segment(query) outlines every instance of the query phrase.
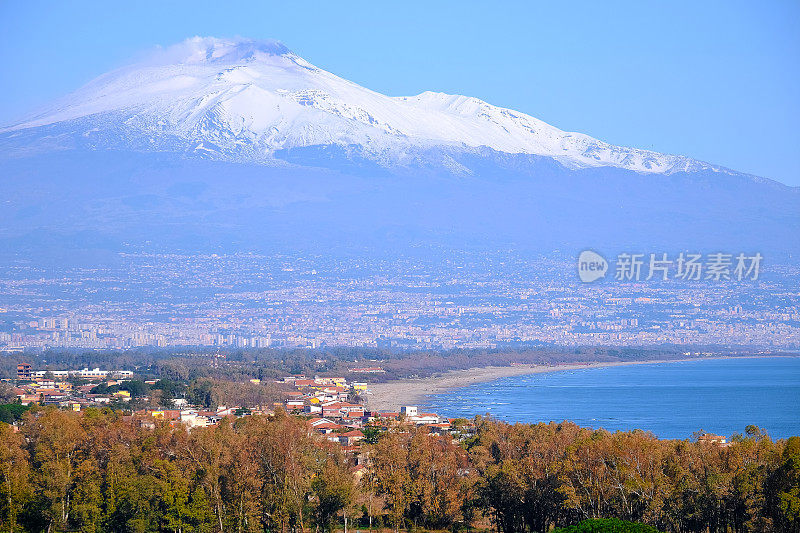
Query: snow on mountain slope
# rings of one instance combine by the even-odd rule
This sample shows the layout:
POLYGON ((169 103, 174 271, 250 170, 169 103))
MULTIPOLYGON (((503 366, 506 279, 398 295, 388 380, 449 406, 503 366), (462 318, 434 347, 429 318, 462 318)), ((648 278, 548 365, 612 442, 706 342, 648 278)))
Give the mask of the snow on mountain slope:
POLYGON ((103 75, 48 109, 1 132, 11 136, 33 128, 61 125, 75 129, 74 134, 89 137, 95 132, 124 130, 126 135, 137 134, 155 147, 166 137, 184 145, 185 149, 222 159, 238 160, 245 156, 262 161, 271 160, 274 150, 321 145, 358 146, 367 157, 385 161, 397 160, 417 148, 445 147, 470 149, 485 146, 500 152, 549 156, 569 167, 613 166, 648 173, 670 173, 679 171, 714 170, 718 168, 684 157, 611 145, 582 134, 565 132, 528 115, 488 104, 475 98, 431 92, 409 97, 387 97, 313 66, 278 42, 196 37, 153 54, 149 59, 103 75))

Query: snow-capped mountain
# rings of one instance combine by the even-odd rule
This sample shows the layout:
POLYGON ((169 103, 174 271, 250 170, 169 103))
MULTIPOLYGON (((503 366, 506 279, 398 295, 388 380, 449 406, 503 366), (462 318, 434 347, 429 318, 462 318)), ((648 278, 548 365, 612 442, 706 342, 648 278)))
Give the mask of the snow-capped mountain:
POLYGON ((318 247, 325 253, 340 246, 369 253, 382 247, 392 253, 404 253, 429 244, 449 249, 511 249, 546 250, 619 249, 643 253, 688 250, 797 254, 800 249, 800 189, 682 157, 613 146, 581 134, 564 132, 530 116, 471 98, 428 92, 413 97, 389 97, 364 88, 311 65, 279 43, 236 39, 193 38, 102 76, 48 108, 0 132, 0 248, 28 257, 36 250, 46 255, 63 248, 67 265, 84 250, 241 251, 318 247))
POLYGON ((8 140, 33 129, 53 130, 59 135, 74 134, 82 144, 94 147, 121 146, 196 154, 229 161, 274 161, 276 151, 304 147, 332 145, 357 149, 361 156, 386 165, 402 164, 418 156, 419 151, 438 147, 469 150, 486 147, 498 152, 552 157, 568 168, 612 166, 649 174, 718 169, 692 159, 611 145, 583 134, 565 132, 526 114, 494 106, 475 98, 431 92, 407 97, 390 97, 374 92, 312 65, 278 42, 196 37, 157 52, 145 60, 104 75, 29 119, 0 131, 8 140))

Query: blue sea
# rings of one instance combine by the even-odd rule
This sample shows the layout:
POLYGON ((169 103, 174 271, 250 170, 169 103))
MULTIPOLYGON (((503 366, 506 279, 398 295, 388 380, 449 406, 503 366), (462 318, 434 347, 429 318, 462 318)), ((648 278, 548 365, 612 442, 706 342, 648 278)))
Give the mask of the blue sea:
POLYGON ((661 438, 689 438, 697 429, 728 436, 743 432, 749 423, 766 429, 774 439, 800 435, 800 357, 759 357, 757 358, 709 359, 681 362, 567 370, 505 378, 473 385, 428 397, 425 408, 448 417, 469 417, 486 414, 510 422, 571 421, 585 427, 604 428, 610 431, 640 429, 650 431, 661 438))

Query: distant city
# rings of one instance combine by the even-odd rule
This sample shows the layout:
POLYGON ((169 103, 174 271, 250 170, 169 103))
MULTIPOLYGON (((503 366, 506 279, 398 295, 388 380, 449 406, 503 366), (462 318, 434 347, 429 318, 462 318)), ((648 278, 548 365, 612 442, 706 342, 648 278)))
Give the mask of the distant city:
POLYGON ((420 349, 486 349, 527 345, 577 346, 686 345, 746 346, 787 349, 800 347, 800 268, 767 264, 759 281, 722 283, 641 281, 583 284, 578 281, 572 257, 527 259, 500 253, 470 254, 436 261, 413 258, 398 260, 333 259, 320 256, 194 255, 121 254, 111 266, 74 268, 46 267, 22 260, 6 261, 0 268, 0 350, 13 351, 56 348, 123 349, 139 347, 230 347, 239 348, 351 346, 420 349))

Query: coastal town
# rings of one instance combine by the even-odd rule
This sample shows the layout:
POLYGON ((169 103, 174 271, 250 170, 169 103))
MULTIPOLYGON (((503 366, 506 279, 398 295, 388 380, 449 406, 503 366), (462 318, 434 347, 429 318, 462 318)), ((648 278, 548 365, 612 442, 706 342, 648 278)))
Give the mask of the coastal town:
MULTIPOLYGON (((349 381, 343 377, 289 375, 269 384, 280 386, 285 399, 268 405, 217 405, 212 407, 192 404, 184 398, 165 399, 159 407, 132 408, 133 403, 147 403, 148 399, 142 392, 143 388, 132 386, 140 383, 152 387, 158 387, 158 380, 137 381, 132 371, 91 369, 71 370, 35 370, 27 363, 19 363, 11 391, 20 406, 52 406, 73 411, 109 407, 119 410, 127 418, 145 427, 154 427, 159 421, 174 427, 184 426, 188 430, 216 425, 226 418, 238 418, 256 415, 273 416, 279 410, 305 419, 311 432, 324 436, 326 440, 339 444, 356 467, 367 460, 361 449, 362 441, 374 442, 377 435, 391 428, 414 426, 435 435, 451 435, 461 438, 474 430, 472 423, 463 419, 451 419, 423 411, 416 406, 403 406, 396 412, 372 411, 365 398, 370 394, 369 383, 364 381, 349 381)), ((354 368, 358 374, 378 373, 383 371, 378 367, 354 368)), ((251 379, 250 385, 267 386, 257 379, 251 379)))
MULTIPOLYGON (((674 510, 660 498, 647 498, 645 510, 631 512, 591 479, 629 480, 613 486, 627 497, 656 481, 668 502, 719 482, 718 470, 703 467, 711 459, 730 485, 736 484, 738 458, 753 463, 768 476, 781 474, 792 459, 779 459, 792 441, 772 440, 760 427, 748 426, 744 435, 723 436, 699 431, 689 439, 662 439, 642 430, 612 432, 565 422, 511 424, 494 418, 450 419, 407 404, 394 411, 372 410, 368 399, 373 387, 368 378, 382 374, 382 366, 352 366, 353 376, 285 374, 274 380, 252 379, 234 386, 279 390, 282 400, 258 404, 219 405, 202 395, 163 393, 180 390, 169 378, 151 379, 148 374, 111 368, 37 368, 24 360, 16 364, 16 377, 0 381, 5 402, 13 395, 13 403, 0 405, 0 449, 19 473, 38 460, 67 478, 65 494, 79 511, 85 503, 84 486, 123 503, 105 515, 70 513, 64 523, 112 523, 140 520, 134 504, 141 493, 152 512, 147 520, 159 524, 175 518, 182 530, 230 530, 228 524, 255 520, 263 510, 280 509, 282 514, 267 514, 271 530, 309 530, 307 524, 329 531, 496 531, 503 515, 520 504, 507 504, 506 493, 525 494, 522 506, 546 502, 546 528, 583 521, 586 502, 602 501, 607 514, 636 522, 672 523, 665 531, 683 531, 684 509, 674 510), (218 487, 225 487, 225 502, 240 494, 247 506, 212 504, 218 487), (287 505, 283 490, 302 483, 301 492, 287 505), (642 475, 627 469, 633 456, 642 475), (570 487, 579 489, 575 498, 563 494, 570 487), (536 457, 535 468, 525 467, 528 457, 536 457), (74 451, 62 462, 61 449, 74 451), (187 487, 187 497, 172 498, 187 487), (528 494, 532 487, 543 487, 542 492, 528 494), (125 468, 126 475, 118 477, 116 468, 125 468), (153 485, 152 494, 142 488, 153 485)), ((46 477, 0 477, 0 489, 17 490, 7 480, 23 479, 28 494, 47 496, 54 483, 46 477)), ((779 509, 735 507, 746 517, 769 513, 784 521, 779 509)), ((752 490, 765 502, 772 485, 759 483, 752 490)), ((723 491, 738 502, 748 496, 726 487, 723 491)))
MULTIPOLYGON (((369 383, 364 381, 349 381, 344 377, 309 377, 302 375, 288 375, 273 383, 284 387, 285 400, 267 405, 219 405, 212 408, 192 404, 183 398, 168 399, 162 407, 131 409, 129 405, 134 397, 128 384, 134 381, 134 372, 123 370, 82 369, 78 370, 34 370, 29 363, 18 363, 17 376, 11 391, 18 406, 52 406, 78 412, 91 408, 113 407, 125 413, 124 418, 151 429, 159 422, 174 428, 183 426, 188 430, 218 425, 223 419, 235 419, 254 415, 273 416, 280 410, 306 420, 310 432, 323 436, 328 441, 339 444, 358 472, 368 459, 362 448, 364 442, 373 443, 383 431, 405 427, 416 427, 432 435, 449 436, 458 441, 475 433, 473 421, 461 418, 447 418, 434 413, 421 411, 417 405, 403 405, 396 411, 370 410, 367 398, 371 392, 369 383), (73 385, 77 381, 85 384, 73 385)), ((701 431, 695 438, 700 442, 724 447, 729 445, 727 437, 701 431)), ((381 367, 353 368, 357 374, 382 373, 381 367)), ((156 386, 159 380, 145 380, 144 385, 156 386)), ((252 379, 250 384, 261 385, 261 380, 252 379)))
MULTIPOLYGON (((235 385, 281 389, 285 398, 267 405, 207 405, 187 397, 161 398, 162 406, 140 406, 156 400, 167 384, 111 368, 41 369, 20 361, 16 378, 2 382, 15 396, 14 403, 0 405, 0 450, 4 459, 0 490, 19 495, 21 504, 34 505, 39 497, 58 504, 69 501, 70 515, 46 519, 61 520, 75 531, 84 524, 102 524, 104 531, 136 530, 115 524, 177 524, 181 531, 229 531, 266 515, 268 530, 327 531, 496 531, 505 516, 520 505, 541 510, 547 529, 583 521, 585 504, 600 501, 606 514, 635 522, 668 523, 664 531, 701 531, 681 527, 686 513, 665 503, 696 493, 696 487, 719 487, 736 504, 753 494, 768 503, 773 485, 760 483, 742 496, 735 488, 740 458, 769 476, 782 474, 793 459, 779 459, 792 442, 771 439, 756 426, 748 427, 746 434, 729 437, 702 432, 684 440, 661 439, 641 430, 610 432, 564 422, 512 424, 490 418, 449 419, 408 404, 393 412, 371 410, 363 398, 370 395, 371 382, 337 376, 286 374, 277 379, 235 385), (654 483, 665 498, 646 498, 644 509, 631 511, 594 479, 607 479, 628 498, 654 483), (88 495, 100 494, 120 505, 92 507, 88 495), (54 477, 29 475, 29 465, 43 464, 54 477), (633 475, 627 465, 635 457, 641 475, 633 475), (507 493, 525 495, 518 503, 508 503, 507 493), (563 494, 574 486, 576 497, 563 494), (713 459, 714 469, 704 467, 713 459)), ((767 513, 783 521, 779 508, 738 506, 732 521, 767 513)), ((28 524, 34 518, 18 512, 9 520, 28 524)), ((377 374, 381 367, 356 367, 377 374)))

